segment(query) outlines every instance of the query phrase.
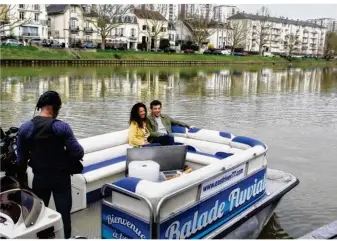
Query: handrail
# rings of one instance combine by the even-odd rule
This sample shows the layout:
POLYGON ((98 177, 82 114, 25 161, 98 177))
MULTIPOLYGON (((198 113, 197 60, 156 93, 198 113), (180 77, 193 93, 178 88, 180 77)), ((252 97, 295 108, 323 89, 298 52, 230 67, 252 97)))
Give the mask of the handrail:
MULTIPOLYGON (((103 197, 102 201, 103 203, 113 207, 115 207, 122 210, 122 211, 127 213, 133 216, 135 216, 135 215, 130 213, 115 205, 111 202, 106 201, 104 198, 104 194, 106 189, 109 188, 113 191, 141 201, 144 201, 147 205, 149 209, 150 217, 148 221, 149 221, 150 228, 149 233, 150 233, 150 237, 152 240, 153 232, 153 223, 154 217, 153 206, 151 202, 145 197, 143 196, 129 191, 116 185, 107 183, 106 185, 105 183, 101 189, 101 193, 103 197)), ((111 196, 111 200, 112 202, 112 198, 111 196)))

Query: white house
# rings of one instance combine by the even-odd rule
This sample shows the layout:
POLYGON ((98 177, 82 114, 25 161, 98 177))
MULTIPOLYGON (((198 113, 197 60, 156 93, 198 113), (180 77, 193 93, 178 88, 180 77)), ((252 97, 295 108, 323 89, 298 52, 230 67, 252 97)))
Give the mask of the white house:
POLYGON ((91 15, 92 11, 87 11, 83 6, 75 4, 51 4, 53 5, 48 5, 47 10, 48 16, 49 38, 57 40, 62 43, 65 43, 65 46, 68 47, 73 44, 79 41, 97 42, 100 38, 97 36, 97 32, 94 25, 88 20, 90 17, 90 20, 96 16, 91 15))
POLYGON ((5 36, 12 35, 19 38, 18 39, 26 42, 30 39, 46 39, 48 36, 47 17, 46 6, 43 4, 10 4, 6 5, 3 5, 0 7, 3 14, 2 18, 4 18, 1 22, 0 32, 1 36, 5 36))
POLYGON ((145 9, 133 9, 132 11, 137 18, 138 27, 139 31, 138 38, 138 49, 142 49, 142 50, 146 49, 148 50, 154 48, 159 48, 160 39, 169 39, 168 25, 168 21, 158 12, 145 9))
POLYGON ((226 46, 230 46, 231 44, 231 39, 230 41, 231 35, 230 33, 231 29, 226 23, 218 23, 212 28, 208 29, 208 30, 211 35, 207 38, 207 42, 210 44, 213 44, 215 48, 225 49, 226 46))
POLYGON ((254 51, 259 52, 261 45, 263 51, 277 53, 287 53, 291 52, 295 54, 310 54, 319 55, 323 54, 325 42, 326 30, 323 26, 312 23, 306 21, 294 20, 286 18, 279 18, 267 16, 263 16, 256 14, 249 14, 242 12, 227 19, 231 22, 239 22, 245 26, 245 40, 243 41, 244 51, 254 51))
POLYGON ((116 27, 111 30, 111 33, 107 40, 109 44, 110 43, 118 45, 123 45, 128 49, 133 49, 133 50, 137 49, 138 39, 138 34, 139 30, 138 25, 138 20, 135 14, 131 13, 128 13, 121 16, 117 16, 113 19, 113 23, 115 23, 116 27))

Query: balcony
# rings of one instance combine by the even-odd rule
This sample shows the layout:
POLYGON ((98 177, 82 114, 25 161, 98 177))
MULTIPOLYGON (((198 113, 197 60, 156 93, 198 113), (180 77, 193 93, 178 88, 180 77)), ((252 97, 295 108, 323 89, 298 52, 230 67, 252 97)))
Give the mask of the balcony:
POLYGON ((69 26, 69 30, 72 32, 79 32, 79 26, 69 26))
POLYGON ((40 19, 36 20, 34 19, 31 19, 27 20, 23 20, 25 21, 23 25, 31 24, 32 25, 40 25, 47 26, 47 21, 45 20, 38 20, 40 19))
POLYGON ((85 27, 84 30, 85 33, 93 33, 94 31, 92 27, 85 27))
POLYGON ((135 35, 131 35, 130 37, 129 35, 129 39, 135 41, 139 40, 138 39, 135 35))
POLYGON ((30 37, 38 37, 39 36, 38 33, 28 32, 23 32, 22 31, 21 36, 30 37))

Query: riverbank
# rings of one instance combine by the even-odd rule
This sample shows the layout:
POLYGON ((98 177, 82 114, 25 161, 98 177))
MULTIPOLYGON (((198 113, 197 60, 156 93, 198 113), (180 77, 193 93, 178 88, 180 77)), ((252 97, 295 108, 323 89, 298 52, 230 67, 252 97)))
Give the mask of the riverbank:
POLYGON ((230 56, 212 55, 194 54, 166 53, 131 51, 91 50, 76 50, 54 49, 31 47, 23 47, 1 46, 1 66, 22 65, 65 65, 69 66, 84 65, 128 65, 151 66, 156 65, 169 66, 171 65, 176 66, 211 65, 234 64, 256 64, 273 65, 278 64, 313 65, 337 65, 336 59, 332 61, 309 59, 295 59, 290 62, 279 57, 244 56, 230 56))

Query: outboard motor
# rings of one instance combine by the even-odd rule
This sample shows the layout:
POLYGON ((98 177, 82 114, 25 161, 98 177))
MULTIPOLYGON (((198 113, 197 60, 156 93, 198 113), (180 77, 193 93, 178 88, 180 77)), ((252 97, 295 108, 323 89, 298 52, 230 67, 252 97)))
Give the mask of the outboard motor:
POLYGON ((6 172, 5 176, 11 176, 15 177, 17 172, 16 169, 16 139, 19 128, 15 127, 11 127, 7 132, 4 132, 1 127, 0 130, 1 139, 0 143, 1 149, 0 155, 1 153, 1 166, 0 164, 1 172, 6 172))

